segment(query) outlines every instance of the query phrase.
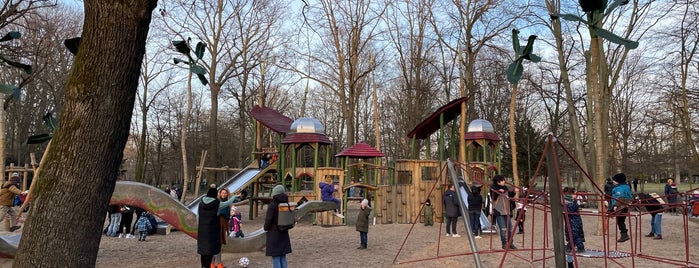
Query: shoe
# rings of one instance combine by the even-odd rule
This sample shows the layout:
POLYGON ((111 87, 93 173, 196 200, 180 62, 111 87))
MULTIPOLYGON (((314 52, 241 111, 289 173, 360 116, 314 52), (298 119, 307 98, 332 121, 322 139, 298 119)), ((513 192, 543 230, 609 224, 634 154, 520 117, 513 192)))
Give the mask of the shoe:
POLYGON ((453 237, 462 237, 458 234, 454 234, 454 235, 451 236, 453 237))
POLYGON ((482 237, 477 235, 473 238, 477 239, 481 239, 482 237))
POLYGON ((662 240, 662 235, 659 235, 653 238, 655 240, 662 240))
POLYGON ((128 234, 124 237, 127 238, 134 238, 135 236, 131 234, 128 234))
POLYGON ((511 244, 510 247, 510 249, 517 249, 517 247, 511 244))
POLYGON ((342 218, 343 218, 345 217, 341 214, 337 213, 332 213, 336 216, 342 218))
POLYGON ((524 232, 523 231, 519 231, 515 234, 524 234, 524 232))
POLYGON ((448 232, 446 235, 447 237, 451 236, 448 232))
POLYGON ((576 250, 577 253, 584 253, 586 251, 584 247, 577 247, 576 250))
POLYGON ((630 238, 627 233, 621 233, 620 237, 617 242, 624 242, 630 240, 630 238))
POLYGON ((21 226, 11 226, 9 229, 10 232, 12 232, 21 228, 21 226))
POLYGON ((363 249, 366 249, 366 247, 364 246, 360 246, 356 248, 361 250, 363 249))
POLYGON ((119 234, 118 238, 119 236, 119 238, 123 238, 126 236, 123 234, 119 234))
POLYGON ((651 232, 652 233, 650 233, 644 236, 647 237, 655 237, 655 234, 651 232))

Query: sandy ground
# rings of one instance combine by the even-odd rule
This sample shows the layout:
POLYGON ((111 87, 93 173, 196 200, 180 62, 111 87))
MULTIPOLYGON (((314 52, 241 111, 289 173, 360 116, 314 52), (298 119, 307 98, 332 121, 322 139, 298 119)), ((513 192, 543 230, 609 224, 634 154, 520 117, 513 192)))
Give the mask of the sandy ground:
MULTIPOLYGON (((311 225, 310 216, 303 219, 290 231, 293 253, 287 255, 289 267, 384 267, 388 266, 405 267, 476 267, 462 217, 457 228, 460 238, 446 237, 439 223, 433 226, 402 224, 370 225, 368 250, 358 250, 359 236, 353 225, 332 227, 317 226, 311 225)), ((668 265, 639 256, 652 256, 679 260, 672 268, 684 262, 688 251, 690 263, 699 263, 699 221, 689 220, 689 250, 685 251, 683 217, 666 213, 663 218, 663 240, 654 240, 643 237, 639 242, 640 234, 648 233, 650 216, 644 215, 640 221, 632 220, 630 225, 638 225, 641 229, 635 228, 639 234, 633 234, 630 242, 615 244, 616 233, 610 237, 611 251, 632 252, 632 245, 636 245, 636 257, 609 259, 599 258, 578 258, 579 267, 657 267, 668 265)), ((102 237, 96 267, 199 267, 199 256, 196 252, 196 241, 183 233, 175 231, 168 235, 151 235, 144 243, 134 239, 102 237)), ((516 235, 515 244, 520 250, 507 253, 506 258, 500 248, 499 234, 487 234, 476 240, 479 251, 484 252, 479 255, 485 267, 555 267, 552 250, 529 250, 544 247, 553 248, 553 237, 549 228, 544 230, 543 212, 529 209, 525 235, 516 235)), ((250 259, 250 267, 272 267, 271 260, 262 251, 251 253, 223 253, 223 260, 227 267, 239 267, 238 261, 242 256, 250 259)), ((603 237, 595 235, 597 217, 584 217, 587 249, 604 250, 603 237)), ((261 227, 263 219, 259 217, 251 221, 244 220, 243 231, 249 233, 261 227)), ((350 205, 348 220, 354 223, 355 212, 350 205)), ((2 260, 0 267, 9 267, 12 260, 2 260)), ((247 216, 247 206, 241 206, 240 210, 247 216)), ((612 219, 611 224, 614 229, 615 224, 612 219)))

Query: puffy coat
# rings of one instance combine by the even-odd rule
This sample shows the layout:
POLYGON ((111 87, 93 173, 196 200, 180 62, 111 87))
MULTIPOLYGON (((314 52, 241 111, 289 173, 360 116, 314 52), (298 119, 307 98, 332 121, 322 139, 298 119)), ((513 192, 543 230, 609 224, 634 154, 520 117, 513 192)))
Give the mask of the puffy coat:
POLYGON ((292 252, 288 230, 282 231, 277 228, 278 216, 278 210, 279 204, 288 202, 288 196, 283 193, 273 196, 272 200, 268 207, 264 224, 264 229, 267 233, 266 240, 266 248, 265 250, 266 256, 282 256, 292 252))
POLYGON ((369 218, 372 208, 367 206, 359 211, 356 223, 356 231, 363 232, 368 232, 369 228, 369 218))

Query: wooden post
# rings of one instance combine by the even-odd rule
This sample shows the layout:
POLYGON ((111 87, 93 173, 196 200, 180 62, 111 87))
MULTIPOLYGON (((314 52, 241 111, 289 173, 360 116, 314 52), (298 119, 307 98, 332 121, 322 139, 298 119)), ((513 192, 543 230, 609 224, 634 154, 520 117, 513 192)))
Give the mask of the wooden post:
MULTIPOLYGON (((194 194, 195 198, 199 196, 199 186, 201 181, 202 173, 203 173, 205 160, 208 152, 207 150, 203 150, 202 153, 200 161, 199 170, 197 174, 195 186, 195 192, 194 194)), ((187 189, 187 185, 186 183, 183 187, 183 192, 185 192, 185 194, 187 189)), ((183 194, 182 199, 185 195, 183 194)), ((183 200, 180 201, 183 202, 183 200)))

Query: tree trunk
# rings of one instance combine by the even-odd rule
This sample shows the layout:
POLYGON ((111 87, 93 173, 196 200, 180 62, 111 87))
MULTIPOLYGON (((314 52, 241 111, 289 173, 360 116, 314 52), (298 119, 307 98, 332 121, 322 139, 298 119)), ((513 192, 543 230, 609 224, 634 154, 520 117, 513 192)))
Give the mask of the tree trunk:
POLYGON ((60 124, 53 138, 53 145, 42 164, 42 179, 38 184, 31 207, 32 213, 28 216, 13 267, 95 267, 108 202, 114 189, 128 135, 138 82, 152 10, 156 7, 157 1, 116 1, 84 0, 85 17, 81 44, 67 85, 63 109, 58 120, 60 124))
MULTIPOLYGON (((189 176, 188 169, 187 153, 186 148, 187 133, 192 107, 193 98, 192 95, 192 72, 190 71, 188 76, 187 87, 187 104, 181 131, 181 137, 180 144, 182 156, 183 170, 183 193, 180 201, 183 203, 188 189, 188 174, 189 176)), ((195 188, 199 186, 196 184, 195 188)))
POLYGON ((518 173, 517 150, 515 136, 515 119, 516 97, 518 89, 518 86, 515 82, 512 87, 509 116, 509 131, 512 159, 512 165, 513 179, 515 186, 520 187, 518 173))

